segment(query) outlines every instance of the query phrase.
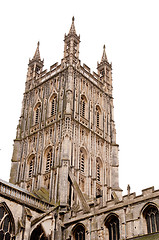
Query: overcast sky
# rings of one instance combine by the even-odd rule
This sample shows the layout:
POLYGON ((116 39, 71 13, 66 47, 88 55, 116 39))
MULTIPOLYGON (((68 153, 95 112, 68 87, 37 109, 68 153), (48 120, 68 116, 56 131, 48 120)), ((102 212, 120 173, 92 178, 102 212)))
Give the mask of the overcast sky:
POLYGON ((80 51, 80 58, 81 62, 86 64, 90 67, 92 71, 96 71, 97 62, 101 60, 104 43, 106 46, 106 51, 108 59, 112 63, 113 69, 113 90, 115 119, 117 134, 117 142, 120 148, 119 154, 120 172, 119 180, 121 188, 126 192, 127 184, 130 184, 132 192, 136 191, 139 195, 141 190, 154 185, 157 190, 159 187, 158 173, 159 171, 159 100, 159 0, 100 0, 96 1, 82 0, 78 1, 74 0, 61 1, 45 0, 18 0, 8 0, 0 2, 0 21, 1 25, 0 32, 0 65, 1 69, 0 82, 0 153, 0 178, 8 181, 13 147, 13 140, 16 135, 16 129, 21 111, 21 106, 25 84, 28 60, 33 57, 36 47, 38 41, 40 41, 40 48, 41 56, 44 60, 45 68, 49 69, 50 66, 56 62, 60 62, 63 55, 64 45, 63 41, 65 33, 68 33, 74 15, 76 31, 81 36, 80 51))

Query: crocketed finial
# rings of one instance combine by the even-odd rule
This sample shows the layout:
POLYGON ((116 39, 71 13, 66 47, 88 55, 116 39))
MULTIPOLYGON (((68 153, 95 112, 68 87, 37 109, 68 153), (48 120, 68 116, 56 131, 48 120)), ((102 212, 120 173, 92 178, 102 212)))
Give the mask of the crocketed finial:
POLYGON ((40 53, 39 48, 40 42, 38 40, 37 46, 33 59, 40 59, 40 53))
POLYGON ((101 62, 103 61, 107 61, 107 58, 105 48, 105 44, 103 47, 103 53, 102 57, 101 62))
POLYGON ((69 33, 77 34, 76 33, 76 32, 74 24, 74 19, 75 21, 74 15, 72 18, 72 22, 71 27, 69 33))

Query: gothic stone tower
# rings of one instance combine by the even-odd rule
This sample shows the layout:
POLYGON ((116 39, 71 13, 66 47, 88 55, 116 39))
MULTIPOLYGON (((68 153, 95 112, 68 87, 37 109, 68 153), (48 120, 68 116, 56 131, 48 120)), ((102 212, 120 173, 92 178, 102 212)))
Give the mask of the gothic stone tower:
POLYGON ((118 146, 116 143, 116 133, 113 112, 112 81, 112 67, 107 58, 104 45, 102 58, 97 67, 98 73, 90 73, 90 68, 86 65, 81 66, 79 58, 79 48, 80 38, 76 33, 73 17, 71 27, 69 32, 64 38, 64 55, 60 65, 56 63, 50 67, 50 71, 43 70, 43 61, 41 60, 38 43, 36 51, 32 60, 29 60, 27 76, 20 120, 17 129, 17 133, 14 145, 10 178, 10 182, 19 186, 29 191, 36 193, 40 190, 44 190, 48 193, 49 201, 55 203, 60 203, 61 208, 66 209, 67 206, 71 206, 76 203, 80 205, 87 213, 88 207, 88 202, 94 199, 100 199, 101 204, 105 204, 109 200, 116 198, 121 199, 121 191, 118 180, 118 146))

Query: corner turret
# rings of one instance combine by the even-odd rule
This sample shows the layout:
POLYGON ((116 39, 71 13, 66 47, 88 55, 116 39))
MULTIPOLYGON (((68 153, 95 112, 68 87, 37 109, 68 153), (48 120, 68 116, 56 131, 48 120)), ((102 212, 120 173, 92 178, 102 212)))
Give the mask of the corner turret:
POLYGON ((32 59, 30 60, 29 58, 28 70, 27 77, 27 81, 31 80, 32 79, 37 78, 40 74, 43 68, 43 66, 44 60, 41 60, 39 48, 40 43, 38 41, 37 46, 37 47, 34 55, 32 59))
POLYGON ((78 65, 79 61, 79 51, 80 35, 78 36, 76 33, 74 22, 74 16, 72 19, 72 23, 68 34, 66 35, 65 33, 64 42, 64 57, 62 61, 62 62, 64 66, 68 66, 68 64, 75 66, 78 65))
POLYGON ((104 89, 108 94, 112 95, 112 64, 109 63, 107 57, 106 52, 105 48, 106 50, 105 44, 103 47, 103 52, 100 64, 99 62, 97 62, 97 66, 98 74, 100 77, 100 83, 101 81, 104 85, 104 89))

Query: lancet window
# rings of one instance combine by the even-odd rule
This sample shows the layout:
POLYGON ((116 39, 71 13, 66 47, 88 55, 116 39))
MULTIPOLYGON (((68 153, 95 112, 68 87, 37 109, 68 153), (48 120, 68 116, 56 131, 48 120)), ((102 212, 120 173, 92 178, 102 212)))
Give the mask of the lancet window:
POLYGON ((85 155, 83 149, 82 150, 81 148, 80 153, 79 166, 80 172, 83 173, 85 172, 85 155))
POLYGON ((57 109, 57 96, 55 96, 52 98, 51 105, 51 116, 56 115, 57 109))
POLYGON ((100 125, 100 117, 101 111, 99 107, 100 106, 96 106, 96 124, 99 129, 100 125))
POLYGON ((84 118, 86 118, 86 100, 85 96, 81 96, 81 100, 80 111, 80 115, 84 118))
POLYGON ((74 234, 74 240, 85 240, 85 227, 84 229, 83 225, 78 225, 75 227, 74 234))
POLYGON ((100 80, 103 80, 105 73, 104 69, 103 68, 100 72, 100 80))
POLYGON ((159 231, 159 214, 158 209, 154 206, 150 206, 146 209, 145 210, 145 216, 147 227, 147 233, 153 233, 159 231))
POLYGON ((52 153, 52 149, 50 149, 46 156, 46 172, 50 171, 52 166, 53 161, 52 160, 53 155, 52 157, 53 154, 52 153))
POLYGON ((32 157, 29 163, 29 169, 28 176, 30 179, 33 175, 34 167, 35 160, 35 157, 32 157))
POLYGON ((110 216, 108 220, 106 222, 106 226, 108 230, 109 236, 109 240, 119 240, 120 237, 118 236, 120 235, 119 232, 119 220, 116 216, 112 215, 114 216, 110 216))
POLYGON ((6 207, 1 204, 0 207, 0 239, 3 240, 15 240, 14 229, 14 222, 13 217, 12 217, 10 212, 8 211, 6 207))
POLYGON ((97 159, 96 162, 96 176, 97 182, 100 182, 101 180, 101 169, 100 160, 97 159))
POLYGON ((35 124, 38 124, 40 119, 41 105, 40 103, 36 106, 35 111, 35 124))

